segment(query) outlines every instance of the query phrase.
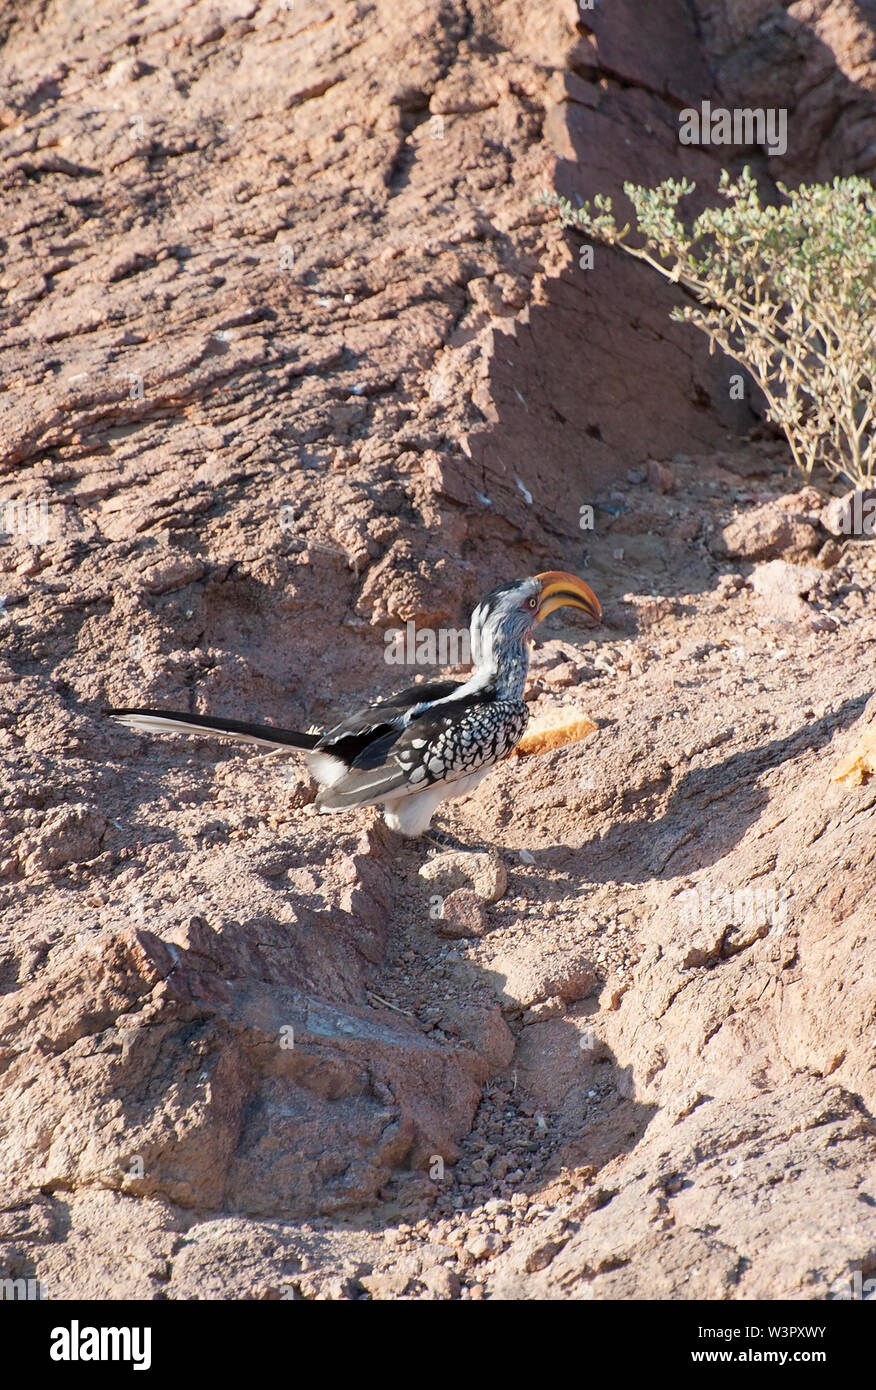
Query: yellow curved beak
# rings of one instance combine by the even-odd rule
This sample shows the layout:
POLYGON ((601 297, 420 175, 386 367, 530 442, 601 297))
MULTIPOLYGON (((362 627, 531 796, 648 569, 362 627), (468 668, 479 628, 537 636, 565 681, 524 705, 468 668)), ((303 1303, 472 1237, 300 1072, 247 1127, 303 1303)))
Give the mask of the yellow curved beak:
POLYGON ((601 620, 602 612, 600 603, 593 591, 585 582, 570 573, 559 571, 549 571, 535 576, 542 587, 541 598, 535 621, 539 622, 555 610, 563 606, 572 606, 582 609, 591 615, 597 623, 601 620))

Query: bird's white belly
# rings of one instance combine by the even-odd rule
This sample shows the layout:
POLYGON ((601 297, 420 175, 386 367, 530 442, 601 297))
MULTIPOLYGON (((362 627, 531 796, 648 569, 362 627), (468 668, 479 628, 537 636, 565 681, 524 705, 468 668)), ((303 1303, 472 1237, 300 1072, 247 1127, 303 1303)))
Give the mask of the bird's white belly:
POLYGON ((428 829, 434 814, 441 801, 466 795, 491 771, 495 764, 489 764, 457 780, 435 784, 419 792, 414 792, 385 803, 384 820, 390 829, 407 836, 418 836, 428 829))
POLYGON ((478 785, 495 767, 496 763, 490 763, 463 777, 446 785, 445 795, 447 799, 454 799, 466 795, 478 785))

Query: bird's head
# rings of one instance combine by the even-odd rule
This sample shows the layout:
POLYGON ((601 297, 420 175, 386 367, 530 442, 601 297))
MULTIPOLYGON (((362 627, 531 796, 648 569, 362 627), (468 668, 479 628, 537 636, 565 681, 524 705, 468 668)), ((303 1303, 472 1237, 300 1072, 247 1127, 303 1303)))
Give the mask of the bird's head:
POLYGON ((490 592, 475 608, 471 622, 472 655, 476 665, 485 664, 494 650, 508 643, 523 643, 541 619, 563 606, 572 606, 584 610, 598 623, 601 619, 601 605, 592 590, 584 581, 569 573, 560 571, 550 571, 499 586, 490 592))

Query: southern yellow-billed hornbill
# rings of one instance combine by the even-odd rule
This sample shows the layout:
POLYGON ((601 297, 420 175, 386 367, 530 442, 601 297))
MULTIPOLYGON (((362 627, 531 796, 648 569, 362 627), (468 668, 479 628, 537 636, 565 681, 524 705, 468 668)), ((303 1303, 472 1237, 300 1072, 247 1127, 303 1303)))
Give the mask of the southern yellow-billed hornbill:
POLYGON ((309 769, 321 788, 317 798, 318 810, 328 812, 381 804, 388 827, 411 837, 426 831, 439 802, 469 793, 520 740, 529 716, 523 697, 529 661, 528 640, 536 623, 565 604, 583 609, 599 622, 600 603, 587 584, 567 572, 551 571, 497 587, 473 611, 470 632, 474 672, 466 682, 442 681, 418 684, 385 701, 369 707, 320 735, 300 733, 265 725, 182 713, 137 709, 107 711, 118 721, 140 732, 214 733, 226 738, 272 747, 306 749, 309 769))

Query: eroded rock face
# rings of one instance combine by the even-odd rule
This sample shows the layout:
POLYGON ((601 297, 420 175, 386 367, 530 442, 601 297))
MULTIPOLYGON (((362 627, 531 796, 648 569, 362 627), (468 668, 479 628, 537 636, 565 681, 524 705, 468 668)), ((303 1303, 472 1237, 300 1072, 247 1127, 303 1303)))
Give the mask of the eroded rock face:
POLYGON ((756 158, 765 177, 869 170, 870 31, 841 5, 756 5, 741 28, 732 6, 604 6, 583 18, 574 4, 468 3, 326 7, 223 0, 206 12, 171 4, 23 6, 0 16, 9 77, 0 114, 4 216, 1 497, 48 503, 1 546, 0 775, 0 1272, 44 1279, 50 1297, 822 1297, 871 1251, 873 784, 831 785, 831 768, 873 718, 870 549, 825 541, 839 508, 774 476, 781 448, 735 439, 755 418, 726 388, 731 367, 668 317, 672 292, 606 252, 587 270, 532 197, 545 186, 585 196, 686 173, 708 194, 721 164, 753 155, 679 146, 676 111, 721 89, 727 104, 763 105, 780 71, 793 72, 790 150, 779 162, 756 158), (143 740, 101 718, 104 705, 153 704, 315 727, 422 674, 382 660, 392 628, 457 626, 491 584, 548 567, 585 568, 606 609, 601 633, 558 618, 533 672, 532 699, 560 701, 571 686, 601 724, 592 741, 498 769, 455 814, 471 855, 436 856, 388 838, 372 813, 318 819, 301 764, 201 740, 143 740))
POLYGON ((375 838, 368 836, 348 863, 357 880, 345 910, 300 913, 282 925, 263 918, 247 926, 227 921, 213 929, 199 916, 163 938, 136 926, 65 943, 51 953, 48 968, 4 997, 0 1029, 13 1043, 6 1056, 2 1145, 4 1167, 29 1185, 52 1191, 99 1185, 139 1196, 161 1196, 180 1206, 298 1216, 359 1206, 371 1199, 396 1167, 432 1155, 455 1159, 457 1137, 468 1130, 483 1084, 496 1062, 492 1043, 440 1050, 400 1016, 380 1019, 352 1002, 364 996, 373 970, 364 954, 383 959, 390 888, 375 838), (332 975, 336 1003, 318 996, 332 975), (322 979, 308 980, 311 964, 318 964, 322 979), (307 959, 318 937, 318 963, 307 959))

